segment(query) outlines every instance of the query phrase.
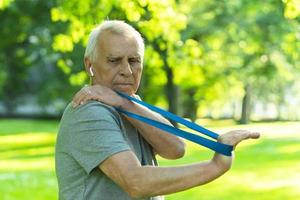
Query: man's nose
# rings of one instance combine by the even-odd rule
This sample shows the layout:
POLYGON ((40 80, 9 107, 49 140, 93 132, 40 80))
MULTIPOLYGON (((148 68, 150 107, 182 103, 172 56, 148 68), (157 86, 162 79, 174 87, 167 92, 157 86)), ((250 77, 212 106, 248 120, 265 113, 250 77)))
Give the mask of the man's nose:
POLYGON ((129 62, 128 61, 124 61, 122 64, 121 69, 120 71, 121 75, 126 76, 131 76, 132 74, 132 70, 129 62))

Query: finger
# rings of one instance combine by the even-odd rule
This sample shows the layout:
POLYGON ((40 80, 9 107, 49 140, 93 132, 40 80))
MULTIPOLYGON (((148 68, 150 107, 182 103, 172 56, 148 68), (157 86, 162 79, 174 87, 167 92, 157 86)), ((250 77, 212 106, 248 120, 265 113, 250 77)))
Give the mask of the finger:
POLYGON ((260 137, 260 133, 258 132, 251 132, 249 138, 254 139, 256 139, 260 137))
POLYGON ((75 98, 73 100, 73 107, 77 107, 80 103, 84 96, 85 95, 81 94, 79 95, 75 98))
POLYGON ((79 103, 82 95, 79 91, 74 97, 72 101, 72 106, 74 107, 78 106, 79 103))
POLYGON ((89 92, 84 96, 82 98, 80 101, 80 105, 84 104, 85 103, 89 100, 94 100, 101 101, 101 100, 98 95, 92 94, 91 91, 87 91, 89 92))
POLYGON ((242 133, 241 136, 239 143, 240 142, 243 140, 252 139, 256 139, 260 137, 260 134, 257 132, 252 132, 249 131, 242 133))
POLYGON ((89 94, 85 93, 83 93, 75 99, 77 100, 75 101, 73 101, 73 107, 76 107, 83 104, 84 100, 86 99, 89 94))
POLYGON ((255 132, 251 132, 246 130, 238 130, 234 131, 228 134, 232 136, 228 138, 230 139, 229 140, 228 143, 234 145, 232 146, 236 146, 241 142, 248 139, 253 139, 258 137, 259 135, 259 134, 255 132))
POLYGON ((87 101, 93 99, 92 95, 91 94, 87 94, 81 99, 80 104, 81 105, 85 104, 87 101))
POLYGON ((81 96, 79 96, 78 101, 79 105, 83 100, 84 99, 88 96, 91 96, 92 94, 92 92, 90 90, 91 88, 87 86, 86 86, 82 89, 81 94, 81 96))
POLYGON ((73 98, 72 102, 73 100, 73 102, 77 102, 78 99, 81 95, 81 90, 77 92, 73 98))
POLYGON ((73 99, 73 103, 74 101, 77 105, 78 104, 80 103, 80 99, 83 98, 81 97, 86 95, 86 89, 85 88, 87 87, 82 88, 80 91, 77 92, 73 99))

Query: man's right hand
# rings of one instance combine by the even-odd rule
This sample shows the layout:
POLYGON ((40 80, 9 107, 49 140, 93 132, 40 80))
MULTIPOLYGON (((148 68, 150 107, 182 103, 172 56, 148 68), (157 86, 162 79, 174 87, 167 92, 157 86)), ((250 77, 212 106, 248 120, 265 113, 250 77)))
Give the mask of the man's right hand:
POLYGON ((245 130, 232 130, 234 131, 230 131, 224 134, 219 136, 218 140, 221 144, 222 143, 234 146, 235 147, 242 141, 248 139, 256 139, 260 137, 260 134, 257 132, 253 132, 245 130))
MULTIPOLYGON (((257 132, 253 132, 245 130, 232 130, 234 131, 230 131, 224 134, 219 136, 218 141, 219 142, 224 144, 231 145, 235 148, 239 143, 245 140, 250 139, 258 139, 260 136, 261 135, 257 132)), ((229 170, 231 166, 233 159, 233 155, 231 156, 226 156, 219 154, 216 153, 213 159, 213 161, 217 166, 220 170, 225 171, 229 170)))

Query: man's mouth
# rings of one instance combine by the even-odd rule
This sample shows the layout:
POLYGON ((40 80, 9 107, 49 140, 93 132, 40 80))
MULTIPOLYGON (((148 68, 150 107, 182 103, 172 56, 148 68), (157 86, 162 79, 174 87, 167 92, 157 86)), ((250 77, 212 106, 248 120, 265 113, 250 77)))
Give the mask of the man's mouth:
POLYGON ((134 84, 132 83, 116 83, 113 85, 121 85, 128 86, 126 85, 130 86, 134 84))
POLYGON ((134 88, 134 84, 132 83, 114 83, 114 89, 117 91, 127 93, 129 95, 131 95, 132 91, 134 88))

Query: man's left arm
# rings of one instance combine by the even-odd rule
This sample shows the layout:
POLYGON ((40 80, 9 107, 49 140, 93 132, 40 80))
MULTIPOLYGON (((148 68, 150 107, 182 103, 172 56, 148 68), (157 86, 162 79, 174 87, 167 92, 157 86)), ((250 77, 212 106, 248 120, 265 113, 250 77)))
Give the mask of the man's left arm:
MULTIPOLYGON (((115 92, 109 88, 99 85, 95 85, 82 88, 75 96, 73 100, 73 107, 84 103, 88 100, 96 100, 111 106, 118 107, 130 112, 164 123, 168 125, 172 125, 167 119, 143 106, 139 105, 121 97, 115 92)), ((185 144, 182 139, 157 128, 149 125, 145 123, 139 121, 125 116, 130 123, 139 130, 140 133, 153 148, 156 153, 165 158, 170 159, 176 159, 184 156, 185 150, 185 144)))

